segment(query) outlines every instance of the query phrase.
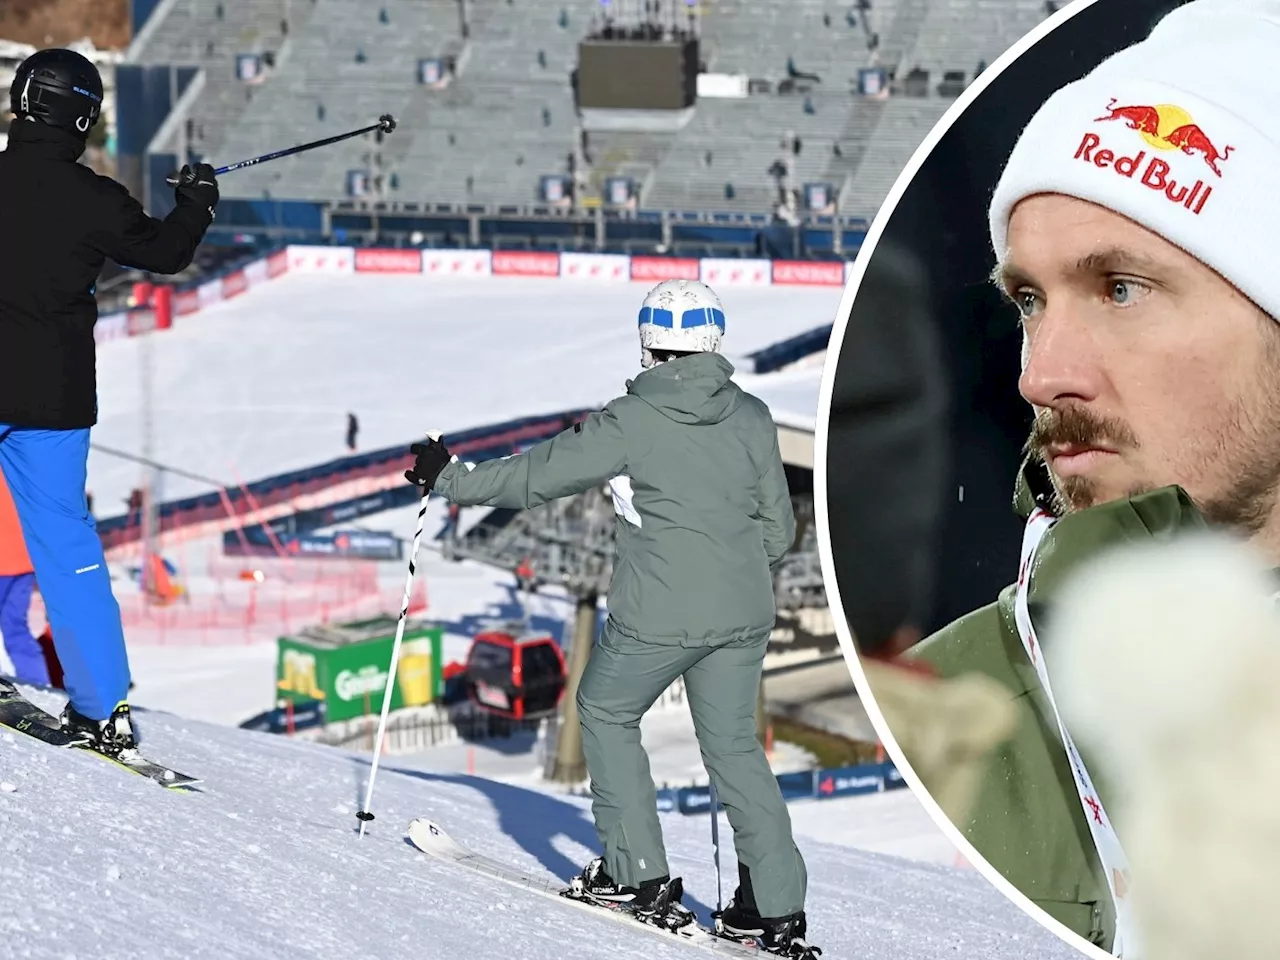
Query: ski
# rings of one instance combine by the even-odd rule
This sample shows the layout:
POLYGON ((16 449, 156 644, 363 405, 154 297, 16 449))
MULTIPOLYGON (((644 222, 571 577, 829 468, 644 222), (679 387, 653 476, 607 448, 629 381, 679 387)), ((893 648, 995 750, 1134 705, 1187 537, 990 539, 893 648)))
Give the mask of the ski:
POLYGON ((201 779, 184 774, 137 754, 130 756, 110 756, 86 746, 79 747, 138 775, 149 779, 168 789, 186 788, 203 782, 201 779))
POLYGON ((84 735, 69 733, 62 729, 59 719, 26 699, 17 688, 7 681, 0 679, 0 724, 55 747, 77 749, 90 753, 136 774, 152 780, 164 787, 174 789, 187 787, 203 782, 198 778, 186 775, 134 753, 127 756, 112 756, 93 749, 84 735))
POLYGON ((410 822, 408 834, 411 843, 420 851, 430 856, 474 871, 592 913, 610 918, 661 937, 723 954, 760 959, 772 955, 757 947, 720 936, 704 926, 695 922, 674 930, 644 922, 620 906, 610 906, 571 896, 560 881, 526 873, 500 861, 474 853, 453 839, 437 824, 429 819, 419 818, 410 822))
POLYGON ((68 748, 86 745, 88 739, 82 735, 69 733, 63 730, 55 718, 39 707, 29 701, 13 686, 6 681, 0 679, 0 724, 55 747, 68 748))

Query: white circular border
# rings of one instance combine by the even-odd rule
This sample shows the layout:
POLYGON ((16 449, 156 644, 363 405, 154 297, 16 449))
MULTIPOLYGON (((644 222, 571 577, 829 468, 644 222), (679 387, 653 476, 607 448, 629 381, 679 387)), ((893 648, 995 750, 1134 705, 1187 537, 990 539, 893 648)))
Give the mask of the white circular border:
POLYGON ((876 214, 856 258, 835 317, 820 386, 814 452, 815 509, 820 560, 828 601, 840 646, 862 703, 889 756, 933 821, 982 876, 1033 919, 1073 947, 1098 960, 1115 960, 1115 956, 1088 942, 1060 922, 1049 916, 986 862, 930 796, 901 751, 873 697, 858 658, 842 608, 830 544, 826 475, 828 427, 835 374, 852 305, 868 264, 888 222, 910 183, 942 137, 991 82, 1042 38, 1099 0, 1074 0, 1036 26, 1000 56, 961 94, 925 138, 903 169, 876 214))

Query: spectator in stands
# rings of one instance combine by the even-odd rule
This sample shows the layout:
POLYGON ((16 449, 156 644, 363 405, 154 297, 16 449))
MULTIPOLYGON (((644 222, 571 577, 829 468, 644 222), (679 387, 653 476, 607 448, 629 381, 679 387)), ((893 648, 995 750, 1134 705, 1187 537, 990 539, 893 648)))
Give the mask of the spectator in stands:
POLYGON ((385 7, 382 7, 379 12, 379 22, 382 24, 390 24, 389 16, 385 7))
POLYGON ((842 150, 838 141, 837 142, 833 142, 832 149, 833 156, 837 158, 842 158, 843 156, 842 150))
POLYGON ((215 7, 215 18, 223 21, 225 13, 223 4, 219 1, 215 7))
POLYGON ((13 500, 2 473, 0 473, 0 628, 6 653, 13 666, 13 677, 20 682, 43 686, 49 683, 49 673, 42 648, 30 631, 28 617, 35 581, 34 568, 26 549, 24 536, 13 500))
POLYGON ((736 192, 732 182, 726 182, 724 188, 724 196, 726 200, 733 200, 736 196, 736 192))
POLYGON ((710 150, 706 150, 704 157, 704 165, 708 167, 712 166, 713 158, 713 152, 710 150))
POLYGON ((537 61, 540 68, 545 69, 547 66, 547 62, 546 55, 544 50, 539 49, 537 52, 537 61))
POLYGON ((358 48, 355 55, 355 62, 363 64, 363 63, 367 62, 367 58, 362 49, 363 48, 358 48))
POLYGON ((804 101, 803 110, 806 115, 816 115, 816 109, 810 96, 806 96, 804 101))
POLYGON ((326 109, 323 103, 317 103, 317 121, 324 122, 326 117, 326 109))
POLYGON ((563 29, 567 29, 569 25, 569 19, 567 10, 562 7, 558 19, 558 25, 563 29))
POLYGON ((350 412, 347 415, 346 444, 348 449, 353 452, 357 450, 357 437, 359 428, 358 419, 354 413, 350 412))
POLYGON ((544 106, 541 111, 543 127, 549 127, 551 124, 551 113, 548 107, 544 106))
POLYGON ((468 175, 465 182, 466 186, 466 192, 468 196, 472 196, 474 185, 474 178, 472 175, 468 175))

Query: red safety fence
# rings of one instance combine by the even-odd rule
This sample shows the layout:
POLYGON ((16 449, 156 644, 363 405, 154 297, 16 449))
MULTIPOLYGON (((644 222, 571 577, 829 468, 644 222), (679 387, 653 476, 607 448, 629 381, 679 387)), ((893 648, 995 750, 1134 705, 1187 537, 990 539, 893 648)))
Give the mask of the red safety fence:
MULTIPOLYGON (((125 632, 129 645, 206 646, 267 642, 310 626, 359 619, 384 614, 399 615, 404 589, 379 582, 378 565, 369 561, 301 560, 290 558, 227 558, 211 553, 203 573, 189 578, 181 569, 175 579, 181 588, 177 596, 163 604, 154 603, 131 586, 115 589, 125 632)), ((411 613, 419 613, 427 607, 427 585, 420 571, 410 605, 411 613)), ((46 618, 38 595, 33 602, 39 622, 46 618)))

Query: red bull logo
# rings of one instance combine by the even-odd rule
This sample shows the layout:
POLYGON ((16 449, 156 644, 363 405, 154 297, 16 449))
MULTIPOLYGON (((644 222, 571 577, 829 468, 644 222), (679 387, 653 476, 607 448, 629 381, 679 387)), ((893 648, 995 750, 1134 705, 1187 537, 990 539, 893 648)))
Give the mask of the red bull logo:
POLYGON ((1138 131, 1154 149, 1177 149, 1189 156, 1200 155, 1207 166, 1221 179, 1222 173, 1219 163, 1227 160, 1234 148, 1229 145, 1219 149, 1185 110, 1174 105, 1134 105, 1118 106, 1116 98, 1112 98, 1104 116, 1096 118, 1095 122, 1123 121, 1130 129, 1138 131))
POLYGON ((1179 152, 1187 156, 1198 156, 1216 177, 1223 178, 1222 167, 1235 149, 1231 145, 1218 146, 1183 108, 1173 105, 1119 104, 1116 98, 1112 98, 1103 115, 1094 119, 1098 123, 1118 122, 1136 133, 1151 148, 1129 156, 1104 146, 1101 135, 1091 132, 1085 134, 1075 154, 1076 159, 1136 181, 1149 189, 1163 193, 1169 201, 1180 204, 1197 216, 1201 213, 1213 192, 1213 186, 1199 178, 1192 186, 1174 175, 1174 165, 1160 157, 1160 153, 1179 152))

